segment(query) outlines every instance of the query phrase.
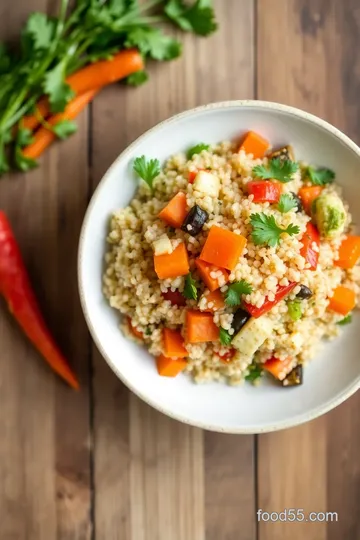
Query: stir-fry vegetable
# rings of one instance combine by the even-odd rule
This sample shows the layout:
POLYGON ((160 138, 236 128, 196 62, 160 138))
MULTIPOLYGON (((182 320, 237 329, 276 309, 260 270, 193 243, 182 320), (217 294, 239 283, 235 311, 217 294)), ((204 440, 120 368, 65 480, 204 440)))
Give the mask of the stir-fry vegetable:
POLYGON ((281 160, 282 161, 287 160, 294 161, 295 159, 294 151, 292 146, 291 145, 287 145, 287 146, 282 147, 272 152, 269 157, 271 159, 277 158, 281 160))
POLYGON ((210 291, 214 291, 220 287, 219 278, 212 278, 211 274, 220 272, 224 282, 224 284, 228 282, 229 277, 229 273, 225 269, 217 267, 204 261, 199 258, 195 259, 195 264, 197 268, 201 278, 210 291))
POLYGON ((140 340, 143 340, 144 338, 144 334, 134 326, 133 325, 130 317, 128 317, 127 320, 128 327, 133 336, 140 340))
POLYGON ((277 203, 280 198, 282 190, 281 184, 277 182, 267 181, 251 181, 247 184, 247 188, 250 195, 253 195, 253 202, 258 203, 262 202, 277 203))
POLYGON ((154 254, 157 255, 170 254, 174 251, 172 245, 172 244, 169 238, 166 234, 163 234, 156 240, 153 243, 154 254))
POLYGON ((183 192, 179 192, 173 197, 165 207, 159 214, 158 216, 169 225, 175 228, 180 228, 182 225, 186 216, 187 210, 187 205, 186 196, 183 192))
POLYGON ((265 154, 270 147, 269 142, 258 134, 250 130, 245 137, 239 149, 244 151, 248 154, 252 154, 254 159, 260 158, 264 157, 265 154))
POLYGON ((277 291, 275 295, 275 299, 273 300, 266 299, 263 305, 259 308, 251 304, 245 303, 242 306, 250 313, 252 317, 258 318, 265 314, 269 311, 277 304, 282 300, 295 288, 296 284, 294 281, 285 286, 278 286, 277 291))
POLYGON ((194 186, 194 190, 198 191, 204 195, 215 198, 219 196, 220 185, 220 181, 218 177, 214 174, 208 171, 200 170, 199 171, 196 176, 193 184, 194 186))
POLYGON ((164 328, 163 332, 164 352, 164 356, 171 358, 184 358, 188 356, 188 352, 184 346, 184 340, 180 332, 174 329, 164 328))
POLYGON ((273 375, 277 379, 281 381, 285 379, 290 366, 293 362, 293 358, 289 357, 284 360, 281 360, 275 357, 273 357, 266 361, 264 365, 264 369, 273 375))
POLYGON ((306 231, 301 240, 303 246, 300 251, 301 256, 305 258, 306 262, 310 264, 310 270, 316 270, 318 264, 320 244, 320 238, 319 233, 316 227, 310 222, 306 225, 306 231))
POLYGON ((303 382, 303 366, 300 364, 295 367, 292 370, 283 380, 281 384, 285 387, 289 387, 298 386, 302 384, 303 382))
POLYGON ((183 371, 187 364, 186 360, 179 358, 169 358, 162 354, 156 358, 156 362, 157 368, 159 375, 166 377, 175 377, 182 371, 183 371))
POLYGON ((356 302, 356 296, 354 291, 344 286, 338 286, 333 292, 332 298, 329 298, 329 309, 345 316, 355 308, 356 302))
POLYGON ((211 292, 204 293, 204 297, 205 297, 207 302, 207 306, 203 311, 215 312, 224 308, 225 304, 223 296, 220 290, 219 289, 211 292))
POLYGON ((311 210, 313 201, 318 197, 319 197, 323 189, 323 186, 319 186, 315 185, 317 186, 309 186, 303 187, 299 190, 298 194, 302 202, 303 207, 306 213, 311 214, 311 210))
POLYGON ((181 227, 184 232, 186 232, 192 236, 198 235, 201 231, 204 225, 208 219, 208 213, 199 206, 195 204, 190 210, 185 219, 181 227))
POLYGON ((248 312, 241 308, 238 308, 234 314, 232 324, 232 328, 234 329, 234 333, 237 334, 240 330, 247 322, 250 318, 251 316, 248 312))
POLYGON ((290 318, 295 322, 302 318, 302 307, 301 300, 297 298, 293 300, 292 300, 287 303, 288 311, 290 318))
POLYGON ((350 269, 354 267, 360 257, 360 237, 356 236, 348 235, 342 242, 339 249, 339 257, 337 261, 335 261, 335 265, 341 268, 346 269, 350 269))
POLYGON ((219 329, 214 322, 212 314, 194 310, 188 310, 186 314, 186 327, 187 343, 200 343, 219 340, 219 329))
POLYGON ((300 290, 297 294, 296 297, 303 300, 311 298, 313 295, 313 293, 310 288, 302 284, 300 286, 300 290))
POLYGON ((180 243, 177 247, 171 254, 158 255, 154 255, 154 263, 155 271, 159 279, 164 279, 177 277, 189 274, 189 263, 187 251, 184 243, 180 243))
POLYGON ((170 301, 172 305, 183 306, 187 305, 186 304, 186 298, 179 292, 181 291, 171 291, 170 288, 167 292, 163 292, 162 295, 164 299, 170 301))
POLYGON ((231 231, 213 225, 210 230, 208 236, 201 252, 200 259, 211 264, 230 270, 234 269, 246 245, 246 238, 241 235, 237 235, 231 231))
POLYGON ((275 323, 269 318, 265 316, 260 319, 251 318, 239 331, 232 340, 231 345, 246 357, 251 358, 264 342, 271 334, 275 323))

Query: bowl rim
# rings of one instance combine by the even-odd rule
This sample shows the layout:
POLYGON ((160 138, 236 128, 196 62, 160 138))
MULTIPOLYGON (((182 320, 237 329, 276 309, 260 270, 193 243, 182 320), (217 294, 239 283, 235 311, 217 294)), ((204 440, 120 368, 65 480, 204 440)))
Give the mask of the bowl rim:
POLYGON ((269 101, 257 100, 230 100, 211 103, 195 107, 176 114, 158 123, 146 131, 126 147, 112 163, 102 177, 93 194, 86 210, 81 229, 78 248, 78 259, 77 263, 78 283, 80 301, 85 320, 93 340, 100 353, 115 374, 127 388, 143 401, 155 409, 171 418, 188 425, 210 431, 233 434, 256 434, 272 432, 297 426, 315 419, 332 410, 352 396, 360 388, 360 375, 334 398, 330 398, 326 402, 307 413, 297 415, 293 417, 262 428, 245 427, 237 428, 224 428, 204 422, 194 422, 189 417, 175 413, 161 406, 155 401, 149 398, 141 392, 123 375, 109 355, 105 351, 93 325, 87 307, 82 279, 82 274, 84 243, 90 215, 102 189, 120 160, 126 159, 126 157, 138 143, 165 125, 174 124, 180 120, 203 112, 217 110, 225 108, 262 108, 284 113, 299 118, 324 129, 342 142, 360 158, 360 147, 339 129, 328 122, 316 116, 301 109, 291 106, 269 101))

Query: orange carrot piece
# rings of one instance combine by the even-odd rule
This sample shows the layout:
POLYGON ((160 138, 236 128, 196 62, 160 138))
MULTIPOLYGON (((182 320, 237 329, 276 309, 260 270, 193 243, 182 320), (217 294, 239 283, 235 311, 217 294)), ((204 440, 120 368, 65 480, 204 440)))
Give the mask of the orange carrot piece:
POLYGON ((324 187, 315 185, 313 186, 309 186, 303 187, 299 190, 298 194, 302 202, 304 210, 309 214, 311 214, 311 207, 313 202, 321 193, 324 187))
POLYGON ((206 313, 194 310, 189 310, 186 315, 186 319, 187 343, 199 343, 211 341, 215 341, 219 339, 219 328, 215 324, 213 320, 213 315, 209 313, 206 313))
POLYGON ((195 260, 195 264, 197 268, 201 278, 209 289, 212 292, 220 287, 218 278, 212 278, 211 273, 215 271, 221 271, 226 283, 227 283, 229 278, 229 274, 226 269, 220 268, 205 262, 199 258, 195 260))
POLYGON ((329 300, 329 309, 345 316, 355 308, 356 302, 356 297, 355 292, 348 288, 343 286, 339 286, 334 290, 333 295, 329 300))
POLYGON ((360 236, 352 236, 350 235, 345 238, 341 244, 339 250, 339 260, 335 261, 335 265, 344 269, 350 269, 354 267, 358 260, 360 256, 360 236))
POLYGON ((185 245, 186 244, 182 243, 170 254, 158 255, 154 255, 154 261, 155 271, 159 279, 175 278, 181 276, 188 274, 190 270, 188 257, 185 245))
POLYGON ((173 197, 165 207, 158 215, 158 216, 169 225, 176 228, 180 228, 187 214, 187 207, 186 196, 183 192, 179 192, 173 197))
MULTIPOLYGON (((87 105, 94 97, 99 90, 99 89, 95 90, 92 90, 73 99, 67 106, 64 112, 54 115, 48 119, 48 123, 53 126, 63 120, 73 120, 87 105)), ((23 148, 22 152, 25 157, 33 159, 37 159, 53 141, 57 138, 56 135, 45 127, 40 127, 34 135, 34 139, 32 143, 24 148, 23 148)))
POLYGON ((163 333, 164 349, 164 353, 166 357, 173 358, 184 358, 188 356, 188 352, 184 346, 184 339, 179 331, 167 328, 164 328, 163 333))
POLYGON ((157 368, 159 375, 166 377, 175 377, 186 367, 187 363, 185 360, 178 358, 169 358, 161 354, 156 359, 157 368))
POLYGON ((203 310, 209 312, 214 312, 224 308, 225 304, 223 296, 220 290, 218 289, 214 291, 203 294, 206 298, 208 307, 203 310))
POLYGON ((263 367, 267 371, 273 375, 276 379, 281 380, 285 378, 288 373, 290 364, 292 363, 293 359, 292 357, 289 357, 284 360, 280 360, 276 357, 272 357, 272 358, 266 361, 263 367))
POLYGON ((212 226, 206 241, 201 252, 200 259, 207 262, 230 270, 234 269, 245 247, 247 241, 245 237, 236 234, 231 231, 216 226, 212 226))
MULTIPOLYGON (((108 60, 103 60, 90 64, 79 70, 67 78, 66 81, 77 96, 79 95, 106 85, 121 79, 144 68, 144 62, 141 54, 135 49, 127 49, 118 53, 112 58, 108 60)), ((39 118, 45 118, 51 114, 49 103, 45 96, 38 101, 36 114, 25 116, 23 126, 29 129, 34 130, 40 123, 39 118)))
POLYGON ((245 137, 241 145, 239 150, 244 150, 248 154, 252 154, 255 160, 257 158, 262 158, 270 147, 269 142, 258 134, 250 130, 245 137))
POLYGON ((128 317, 127 320, 128 327, 131 333, 137 338, 141 340, 145 339, 144 338, 144 336, 142 332, 140 331, 135 327, 133 325, 130 317, 128 317))

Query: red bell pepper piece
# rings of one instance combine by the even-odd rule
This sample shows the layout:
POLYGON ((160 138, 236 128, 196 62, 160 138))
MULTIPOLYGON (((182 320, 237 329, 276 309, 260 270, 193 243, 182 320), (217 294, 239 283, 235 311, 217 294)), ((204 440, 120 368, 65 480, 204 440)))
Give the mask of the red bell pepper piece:
POLYGON ((172 305, 184 306, 186 303, 186 298, 178 291, 174 291, 168 290, 167 292, 163 293, 162 294, 163 298, 170 301, 172 305))
POLYGON ((52 368, 58 374, 74 389, 78 389, 79 385, 76 377, 56 345, 47 327, 41 314, 18 246, 10 225, 5 214, 0 211, 0 292, 8 304, 9 309, 25 334, 52 368))
POLYGON ((222 362, 226 364, 232 361, 233 358, 235 353, 235 349, 229 349, 229 350, 224 353, 225 354, 216 353, 219 358, 222 362))
POLYGON ((319 248, 320 244, 320 236, 318 231, 316 227, 310 222, 306 225, 306 231, 304 235, 301 240, 303 246, 300 251, 301 256, 305 258, 306 262, 310 264, 310 269, 314 271, 317 267, 319 256, 319 252, 314 250, 313 243, 315 243, 319 248))
POLYGON ((188 176, 188 180, 190 184, 193 184, 197 175, 199 171, 210 171, 211 169, 200 168, 195 171, 190 171, 188 176))
POLYGON ((251 181, 247 184, 248 193, 254 195, 253 202, 258 203, 262 202, 277 203, 279 200, 281 195, 282 189, 281 185, 277 182, 269 181, 262 181, 255 180, 251 181))
POLYGON ((244 308, 249 312, 251 316, 257 318, 271 310, 271 309, 288 295, 295 287, 298 283, 292 282, 285 286, 278 286, 277 291, 275 295, 275 299, 272 301, 266 299, 263 305, 259 308, 248 303, 244 303, 244 308))

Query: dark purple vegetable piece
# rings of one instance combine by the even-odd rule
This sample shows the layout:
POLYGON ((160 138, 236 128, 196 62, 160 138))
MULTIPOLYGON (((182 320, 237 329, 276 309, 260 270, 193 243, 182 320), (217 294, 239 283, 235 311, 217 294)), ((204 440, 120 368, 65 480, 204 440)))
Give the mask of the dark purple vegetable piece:
POLYGON ((184 221, 181 228, 185 232, 186 232, 192 236, 199 234, 208 218, 209 217, 207 212, 197 205, 191 208, 184 221))
POLYGON ((251 317, 251 316, 248 312, 241 308, 239 308, 234 314, 233 320, 232 323, 232 327, 234 330, 234 334, 235 336, 251 317))
POLYGON ((282 382, 282 386, 285 387, 291 387, 301 385, 303 382, 303 366, 299 364, 290 372, 282 382))
POLYGON ((313 293, 310 288, 302 284, 300 286, 301 288, 299 292, 296 296, 297 298, 305 300, 311 298, 313 295, 313 293))

